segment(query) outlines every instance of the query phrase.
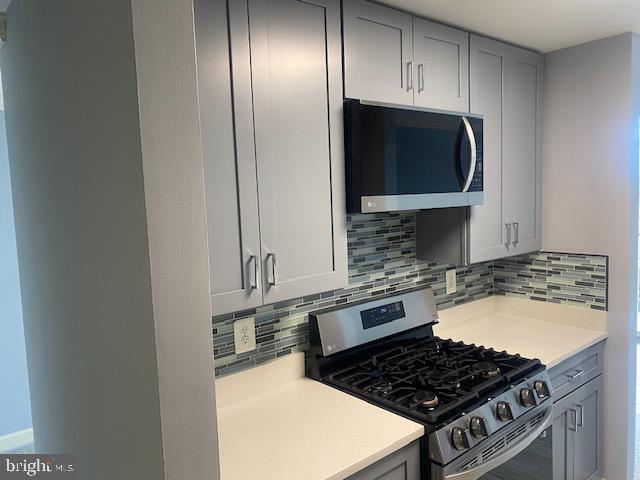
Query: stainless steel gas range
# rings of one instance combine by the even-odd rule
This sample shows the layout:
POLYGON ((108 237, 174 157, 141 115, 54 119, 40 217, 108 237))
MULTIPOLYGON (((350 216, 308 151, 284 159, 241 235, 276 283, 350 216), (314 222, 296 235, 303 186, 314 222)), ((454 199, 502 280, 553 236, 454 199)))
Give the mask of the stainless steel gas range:
POLYGON ((459 480, 552 480, 551 450, 552 392, 548 375, 541 361, 434 336, 432 327, 438 317, 432 290, 422 289, 310 313, 310 347, 307 370, 309 376, 386 409, 423 424, 426 432, 421 441, 421 473, 424 480, 454 479, 459 480))

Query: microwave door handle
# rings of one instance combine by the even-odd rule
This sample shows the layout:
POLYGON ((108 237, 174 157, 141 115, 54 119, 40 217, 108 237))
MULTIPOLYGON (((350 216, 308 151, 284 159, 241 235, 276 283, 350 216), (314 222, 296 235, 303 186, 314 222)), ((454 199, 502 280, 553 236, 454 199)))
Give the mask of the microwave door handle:
POLYGON ((472 127, 470 123, 467 118, 463 116, 462 119, 469 142, 470 150, 470 161, 469 170, 467 174, 466 179, 462 191, 463 193, 468 191, 470 187, 475 173, 476 167, 476 152, 477 148, 475 135, 472 127))

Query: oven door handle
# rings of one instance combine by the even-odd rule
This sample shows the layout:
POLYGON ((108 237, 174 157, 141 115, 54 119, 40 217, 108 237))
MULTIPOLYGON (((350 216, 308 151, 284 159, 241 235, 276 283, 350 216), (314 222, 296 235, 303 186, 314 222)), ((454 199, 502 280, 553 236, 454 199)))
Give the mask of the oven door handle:
POLYGON ((498 456, 473 468, 468 470, 447 475, 443 478, 446 480, 477 480, 487 473, 499 466, 505 463, 523 451, 551 425, 552 421, 552 405, 545 412, 544 419, 527 435, 518 442, 498 456))
POLYGON ((476 141, 475 134, 471 125, 467 117, 463 116, 462 119, 463 123, 469 143, 470 149, 470 155, 469 170, 467 173, 466 179, 462 191, 463 193, 468 191, 470 187, 475 174, 477 158, 476 159, 477 146, 476 141))

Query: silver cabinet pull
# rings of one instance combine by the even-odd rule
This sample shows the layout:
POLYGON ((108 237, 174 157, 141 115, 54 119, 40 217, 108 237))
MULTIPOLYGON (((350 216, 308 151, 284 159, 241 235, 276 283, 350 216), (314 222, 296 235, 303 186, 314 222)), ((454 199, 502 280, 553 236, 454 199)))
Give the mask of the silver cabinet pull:
POLYGON ((420 63, 422 64, 418 64, 418 93, 424 91, 424 64, 420 63))
POLYGON ((584 426, 584 409, 583 405, 577 403, 576 408, 577 413, 576 418, 576 427, 579 428, 583 428, 584 426))
POLYGON ((275 253, 269 253, 267 256, 267 261, 268 263, 270 258, 272 275, 271 277, 268 281, 269 286, 277 286, 277 281, 276 270, 277 266, 276 255, 275 253))
POLYGON ((565 375, 568 377, 569 381, 572 381, 582 376, 585 372, 582 370, 577 369, 574 373, 568 374, 565 375))
POLYGON ((467 192, 470 187, 474 177, 476 168, 476 156, 477 146, 474 132, 472 127, 467 117, 462 116, 462 119, 468 139, 470 148, 470 164, 465 183, 463 187, 462 192, 467 192))
POLYGON ((505 225, 507 232, 507 239, 505 245, 508 247, 511 243, 511 230, 512 224, 508 223, 505 223, 505 225))
POLYGON ((514 241, 513 243, 515 247, 518 243, 519 239, 519 223, 517 222, 513 222, 514 236, 514 241))
POLYGON ((572 432, 577 432, 578 422, 578 415, 576 410, 570 407, 569 412, 571 412, 573 418, 569 420, 573 420, 569 426, 569 430, 574 431, 572 432))
POLYGON ((259 281, 260 283, 259 276, 259 263, 256 255, 250 255, 248 263, 249 267, 253 261, 253 280, 250 286, 252 290, 259 290, 260 286, 259 281))
POLYGON ((407 61, 407 91, 409 91, 413 90, 413 61, 409 61, 408 63, 407 61))

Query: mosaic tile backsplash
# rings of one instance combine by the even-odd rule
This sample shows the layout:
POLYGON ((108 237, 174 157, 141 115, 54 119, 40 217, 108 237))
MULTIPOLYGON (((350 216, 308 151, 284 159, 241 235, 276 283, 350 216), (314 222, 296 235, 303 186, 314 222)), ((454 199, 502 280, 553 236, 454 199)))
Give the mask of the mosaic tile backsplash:
POLYGON ((525 296, 533 299, 574 304, 594 308, 606 307, 606 257, 578 255, 539 253, 457 268, 457 292, 449 296, 445 291, 445 273, 451 266, 416 260, 415 223, 415 212, 352 215, 348 217, 348 246, 349 284, 347 288, 320 293, 275 304, 213 318, 213 334, 216 377, 226 375, 293 352, 305 350, 308 345, 308 312, 319 309, 422 286, 432 287, 439 310, 496 294, 525 296), (233 337, 233 321, 248 316, 255 316, 257 350, 237 355, 234 350, 233 337))
POLYGON ((349 284, 347 288, 309 296, 251 310, 213 318, 214 351, 216 375, 224 375, 296 351, 304 350, 308 344, 308 312, 338 304, 343 304, 423 285, 433 288, 436 301, 440 309, 491 295, 493 291, 493 270, 490 262, 457 269, 457 293, 450 295, 445 294, 445 274, 450 265, 441 265, 416 260, 415 225, 415 212, 396 213, 352 215, 348 217, 348 248, 349 284), (257 350, 238 355, 234 354, 233 333, 233 322, 239 318, 255 315, 257 350))
POLYGON ((536 300, 580 306, 598 310, 607 310, 607 287, 608 257, 604 256, 562 253, 540 252, 497 260, 494 264, 494 293, 500 295, 527 297, 536 300))

